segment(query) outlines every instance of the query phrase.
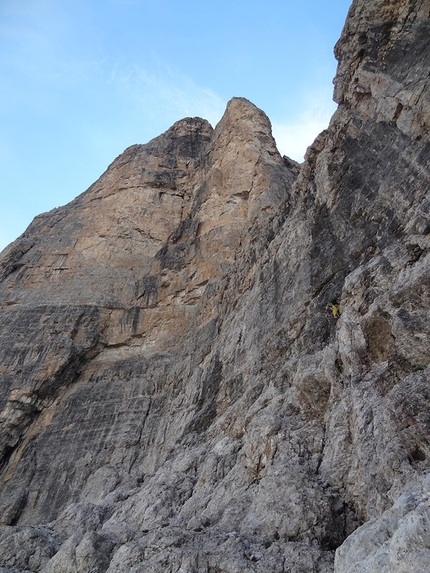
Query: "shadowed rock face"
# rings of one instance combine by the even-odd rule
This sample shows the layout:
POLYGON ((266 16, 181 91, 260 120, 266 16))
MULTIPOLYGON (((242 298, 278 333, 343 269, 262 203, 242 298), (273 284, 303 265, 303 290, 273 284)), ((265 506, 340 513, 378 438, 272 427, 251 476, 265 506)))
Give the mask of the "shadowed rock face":
POLYGON ((425 571, 430 560, 429 449, 430 418, 429 237, 429 65, 430 1, 355 0, 335 51, 339 61, 334 93, 339 106, 327 130, 316 139, 301 167, 278 154, 267 116, 245 99, 233 98, 215 130, 202 118, 186 118, 146 145, 134 145, 117 158, 97 182, 69 205, 37 217, 24 234, 3 252, 0 259, 0 453, 0 570, 4 572, 180 572, 232 573, 248 571, 342 573, 425 571), (332 298, 341 297, 341 317, 335 320, 324 308, 332 298))

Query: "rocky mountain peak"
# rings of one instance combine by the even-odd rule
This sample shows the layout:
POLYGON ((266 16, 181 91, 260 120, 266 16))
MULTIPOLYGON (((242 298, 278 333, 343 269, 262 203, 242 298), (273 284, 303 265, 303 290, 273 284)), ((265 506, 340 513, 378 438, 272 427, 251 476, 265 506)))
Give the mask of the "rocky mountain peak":
POLYGON ((243 133, 246 129, 254 134, 261 132, 267 136, 271 136, 271 124, 269 119, 266 114, 252 103, 246 99, 241 97, 234 97, 228 102, 224 116, 218 126, 218 131, 225 129, 233 129, 235 125, 238 132, 243 133))
POLYGON ((0 256, 0 569, 2 573, 194 573, 289 572, 342 573, 423 573, 430 563, 430 444, 429 188, 430 172, 428 47, 430 6, 427 0, 354 0, 336 52, 339 62, 335 92, 339 106, 326 130, 310 145, 302 166, 278 154, 267 115, 244 98, 233 98, 214 130, 203 118, 184 118, 147 144, 128 147, 89 189, 67 205, 41 215, 0 256))
POLYGON ((206 135, 208 138, 212 136, 213 129, 208 121, 199 117, 187 117, 176 122, 167 130, 166 134, 174 134, 178 137, 183 136, 190 136, 195 134, 199 134, 206 135))

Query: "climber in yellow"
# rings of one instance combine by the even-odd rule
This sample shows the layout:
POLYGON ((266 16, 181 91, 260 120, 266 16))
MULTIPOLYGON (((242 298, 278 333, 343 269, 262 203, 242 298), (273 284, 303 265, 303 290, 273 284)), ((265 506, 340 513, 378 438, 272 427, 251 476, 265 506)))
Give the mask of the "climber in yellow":
POLYGON ((326 309, 332 312, 334 319, 338 319, 340 315, 340 298, 338 297, 334 297, 327 306, 326 309))

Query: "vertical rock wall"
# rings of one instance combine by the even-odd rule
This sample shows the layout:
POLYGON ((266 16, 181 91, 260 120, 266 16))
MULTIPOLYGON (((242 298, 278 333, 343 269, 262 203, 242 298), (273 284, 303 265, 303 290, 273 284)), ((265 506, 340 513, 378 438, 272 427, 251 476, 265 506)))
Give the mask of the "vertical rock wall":
POLYGON ((0 408, 1 471, 0 476, 0 569, 4 572, 185 572, 232 573, 248 571, 344 573, 424 571, 430 560, 429 419, 429 166, 429 1, 355 0, 335 51, 339 64, 334 93, 339 106, 327 130, 315 140, 301 166, 279 155, 265 114, 243 98, 234 98, 214 131, 205 120, 186 118, 153 141, 127 149, 91 188, 68 205, 36 218, 24 234, 3 252, 0 259, 0 408), (340 297, 340 317, 335 319, 325 306, 340 297))

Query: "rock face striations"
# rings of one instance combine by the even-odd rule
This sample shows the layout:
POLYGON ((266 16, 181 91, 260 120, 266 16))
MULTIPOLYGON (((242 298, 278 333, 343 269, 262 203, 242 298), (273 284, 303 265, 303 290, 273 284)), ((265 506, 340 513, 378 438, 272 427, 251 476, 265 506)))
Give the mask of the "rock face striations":
POLYGON ((40 216, 0 255, 0 573, 240 573, 245 572, 392 573, 428 571, 430 560, 430 194, 430 49, 430 0, 354 0, 335 52, 339 62, 334 91, 339 106, 330 124, 309 149, 302 166, 278 154, 267 116, 244 98, 233 98, 215 130, 202 118, 183 119, 152 142, 128 148, 88 190, 66 206, 40 216), (340 297, 340 318, 326 311, 327 302, 340 297))

